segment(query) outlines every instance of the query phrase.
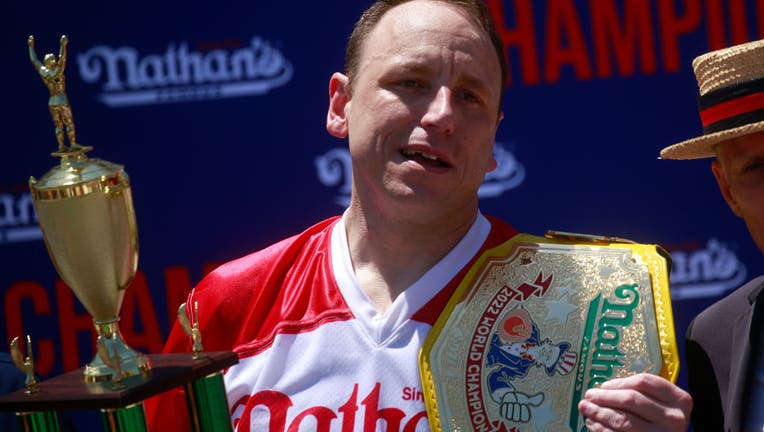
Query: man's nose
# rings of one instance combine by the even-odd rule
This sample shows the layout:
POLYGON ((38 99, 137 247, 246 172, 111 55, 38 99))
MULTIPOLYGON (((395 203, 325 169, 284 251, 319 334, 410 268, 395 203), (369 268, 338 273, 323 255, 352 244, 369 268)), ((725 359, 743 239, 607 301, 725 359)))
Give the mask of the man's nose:
POLYGON ((445 133, 449 133, 453 132, 454 126, 454 117, 453 96, 452 91, 448 87, 442 86, 437 91, 428 105, 427 110, 422 118, 422 126, 434 128, 445 133))

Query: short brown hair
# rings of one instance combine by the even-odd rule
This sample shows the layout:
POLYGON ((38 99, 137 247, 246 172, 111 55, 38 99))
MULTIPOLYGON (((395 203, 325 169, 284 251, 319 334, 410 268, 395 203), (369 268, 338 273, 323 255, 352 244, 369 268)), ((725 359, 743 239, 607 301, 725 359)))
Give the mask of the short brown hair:
MULTIPOLYGON (((359 61, 363 44, 368 36, 381 19, 383 15, 394 7, 413 0, 377 0, 364 12, 356 23, 347 44, 345 58, 345 72, 351 83, 358 72, 359 61)), ((506 75, 506 59, 502 41, 496 30, 489 10, 483 0, 432 0, 455 6, 465 12, 470 19, 488 36, 496 52, 500 67, 501 76, 501 84, 500 95, 502 94, 506 75)))

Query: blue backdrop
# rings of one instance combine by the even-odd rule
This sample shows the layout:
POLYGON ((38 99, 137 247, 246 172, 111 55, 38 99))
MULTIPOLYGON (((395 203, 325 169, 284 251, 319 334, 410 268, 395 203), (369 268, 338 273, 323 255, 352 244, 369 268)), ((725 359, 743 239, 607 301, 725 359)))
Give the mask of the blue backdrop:
MULTIPOLYGON (((60 34, 68 34, 67 89, 80 143, 96 148, 90 155, 124 165, 131 178, 140 239, 139 273, 124 302, 121 327, 128 342, 141 351, 158 352, 184 294, 214 265, 263 247, 343 210, 349 194, 347 143, 329 136, 324 127, 330 74, 342 69, 345 40, 366 2, 237 2, 65 5, 59 2, 11 2, 0 17, 0 39, 4 60, 1 72, 6 94, 2 128, 6 151, 0 176, 0 342, 28 333, 34 338, 39 372, 45 377, 81 366, 94 355, 90 318, 57 277, 38 229, 27 186, 29 176, 40 177, 58 161, 48 155, 57 148, 47 104, 48 93, 28 60, 26 38, 34 33, 38 55, 57 51, 60 34)), ((502 217, 522 231, 540 235, 549 229, 624 237, 665 247, 673 256, 672 297, 680 349, 687 324, 700 310, 764 269, 764 263, 742 222, 729 211, 718 191, 707 160, 682 162, 657 160, 660 148, 700 133, 696 106, 697 86, 689 63, 697 54, 761 37, 764 32, 764 2, 749 0, 492 0, 488 2, 508 50, 511 74, 503 108, 506 117, 498 131, 496 149, 500 169, 488 176, 480 194, 482 212, 502 217)))

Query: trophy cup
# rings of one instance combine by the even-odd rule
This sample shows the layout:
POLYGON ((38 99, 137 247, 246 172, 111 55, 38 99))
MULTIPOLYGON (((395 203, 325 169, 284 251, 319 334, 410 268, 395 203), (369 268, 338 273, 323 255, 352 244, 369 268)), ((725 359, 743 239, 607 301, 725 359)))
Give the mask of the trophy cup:
POLYGON ((121 165, 85 156, 93 147, 77 144, 72 115, 65 89, 64 75, 68 38, 61 35, 59 55, 46 54, 41 63, 36 56, 33 36, 28 36, 29 58, 50 92, 49 107, 59 148, 50 155, 60 158, 60 162, 38 180, 32 177, 28 183, 48 252, 60 277, 70 287, 92 317, 97 335, 95 358, 84 367, 39 383, 34 378, 34 363, 29 335, 25 357, 15 338, 11 346, 14 362, 27 376, 27 388, 0 398, 0 411, 16 411, 22 431, 51 432, 59 430, 57 410, 78 409, 100 409, 105 430, 114 431, 147 431, 142 400, 184 384, 190 394, 188 401, 194 431, 230 430, 230 421, 221 370, 238 362, 236 354, 230 351, 202 353, 196 314, 192 315, 193 329, 184 314, 181 320, 194 341, 194 353, 182 353, 146 355, 132 349, 123 341, 118 327, 119 313, 124 294, 137 271, 138 239, 129 178, 121 165))
MULTIPOLYGON (((61 278, 73 291, 93 318, 99 344, 113 351, 113 356, 120 361, 122 378, 150 373, 150 363, 145 356, 128 347, 123 341, 118 328, 118 317, 125 290, 132 280, 137 269, 138 253, 138 238, 129 179, 122 166, 98 159, 89 159, 85 154, 93 148, 76 143, 74 124, 66 94, 63 74, 66 63, 67 36, 62 36, 58 60, 51 54, 46 54, 43 64, 38 60, 34 48, 34 40, 31 35, 28 41, 31 60, 50 92, 49 108, 54 121, 58 148, 52 155, 60 158, 60 163, 38 180, 30 177, 29 184, 38 218, 49 254, 61 278), (69 147, 65 145, 64 134, 69 139, 69 147)), ((91 382, 106 381, 114 377, 115 371, 97 355, 84 369, 85 380, 91 382)))

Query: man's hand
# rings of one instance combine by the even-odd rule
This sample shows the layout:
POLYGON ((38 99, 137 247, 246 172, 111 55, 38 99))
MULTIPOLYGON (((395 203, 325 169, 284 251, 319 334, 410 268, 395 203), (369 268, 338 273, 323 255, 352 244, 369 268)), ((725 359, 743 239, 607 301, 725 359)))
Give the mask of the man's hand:
POLYGON ((611 431, 687 431, 692 405, 691 395, 669 381, 656 375, 643 373, 625 378, 609 380, 599 387, 588 390, 578 406, 580 413, 585 416, 587 429, 592 432, 611 431))
POLYGON ((68 37, 66 35, 62 35, 60 39, 60 41, 61 45, 66 46, 68 43, 68 37))
POLYGON ((28 38, 28 46, 31 48, 35 47, 34 46, 34 36, 32 35, 31 34, 28 38))
POLYGON ((500 412, 502 416, 508 420, 519 422, 528 422, 531 416, 530 411, 530 406, 539 406, 544 399, 544 395, 541 393, 532 396, 519 392, 510 391, 502 396, 500 404, 500 412))

